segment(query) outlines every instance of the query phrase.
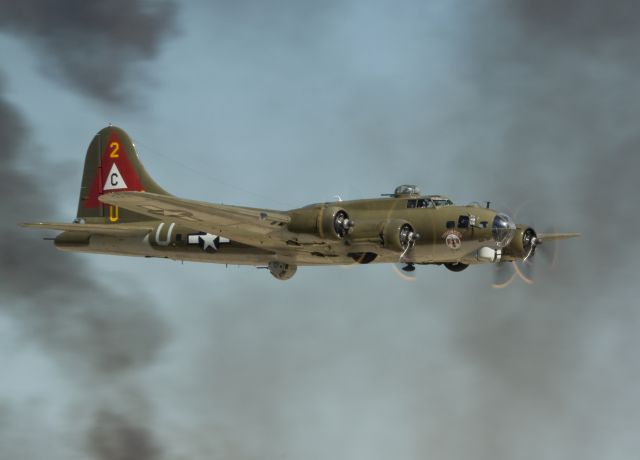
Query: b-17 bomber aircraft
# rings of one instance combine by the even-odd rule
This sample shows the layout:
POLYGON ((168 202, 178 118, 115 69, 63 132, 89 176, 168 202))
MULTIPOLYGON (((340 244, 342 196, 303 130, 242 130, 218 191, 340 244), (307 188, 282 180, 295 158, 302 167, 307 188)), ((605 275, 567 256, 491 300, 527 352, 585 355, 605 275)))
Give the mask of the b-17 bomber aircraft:
POLYGON ((437 264, 457 273, 472 265, 514 262, 531 260, 538 246, 548 241, 574 237, 576 233, 538 233, 527 225, 518 224, 508 215, 478 204, 456 205, 443 195, 421 195, 416 185, 400 185, 394 193, 371 199, 318 203, 287 211, 253 208, 209 203, 175 197, 164 190, 148 175, 140 161, 130 137, 120 128, 108 126, 95 135, 86 154, 77 214, 73 223, 27 223, 22 226, 61 231, 54 240, 55 246, 63 251, 164 258, 176 260, 267 267, 272 275, 279 280, 289 280, 300 266, 338 265, 380 263, 401 263, 406 272, 414 271, 415 265, 437 264))

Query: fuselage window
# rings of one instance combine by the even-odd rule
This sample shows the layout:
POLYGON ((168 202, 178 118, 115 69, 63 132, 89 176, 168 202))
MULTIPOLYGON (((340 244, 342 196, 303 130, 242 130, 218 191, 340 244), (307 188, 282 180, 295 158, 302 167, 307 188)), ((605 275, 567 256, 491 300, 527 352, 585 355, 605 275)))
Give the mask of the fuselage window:
POLYGON ((469 224, 469 217, 467 216, 460 216, 458 220, 458 227, 461 228, 468 228, 469 224))
POLYGON ((487 228, 488 226, 488 222, 486 221, 481 221, 480 223, 480 227, 483 228, 487 228))
POLYGON ((450 229, 455 227, 455 221, 447 221, 446 226, 449 230, 450 229))

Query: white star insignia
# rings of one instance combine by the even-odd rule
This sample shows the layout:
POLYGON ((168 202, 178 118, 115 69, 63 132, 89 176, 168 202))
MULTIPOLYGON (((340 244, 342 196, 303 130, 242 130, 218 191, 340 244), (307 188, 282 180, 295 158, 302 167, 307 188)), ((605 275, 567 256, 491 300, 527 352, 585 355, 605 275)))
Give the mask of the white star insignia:
POLYGON ((199 235, 199 238, 203 244, 203 245, 202 249, 206 251, 208 247, 209 248, 210 247, 215 251, 219 250, 218 249, 216 240, 218 239, 217 235, 213 235, 208 233, 204 235, 199 235))

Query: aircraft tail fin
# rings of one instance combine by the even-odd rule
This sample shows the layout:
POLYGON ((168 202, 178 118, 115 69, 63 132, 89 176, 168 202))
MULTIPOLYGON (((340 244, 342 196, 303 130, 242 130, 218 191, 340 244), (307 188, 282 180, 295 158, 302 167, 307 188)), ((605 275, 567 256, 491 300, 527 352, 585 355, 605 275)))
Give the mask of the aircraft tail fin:
POLYGON ((156 183, 149 175, 138 158, 134 144, 124 130, 114 126, 108 126, 99 131, 93 139, 88 148, 85 161, 77 214, 78 219, 93 223, 102 223, 131 222, 149 220, 148 217, 102 203, 97 197, 107 193, 126 191, 146 191, 166 195, 170 195, 156 183))

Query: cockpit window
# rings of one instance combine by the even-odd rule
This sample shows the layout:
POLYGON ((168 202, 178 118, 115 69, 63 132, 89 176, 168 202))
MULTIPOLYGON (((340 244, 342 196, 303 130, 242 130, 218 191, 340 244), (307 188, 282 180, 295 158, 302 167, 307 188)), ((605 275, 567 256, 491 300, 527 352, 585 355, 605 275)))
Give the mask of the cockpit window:
POLYGON ((424 199, 420 198, 422 199, 413 199, 407 200, 407 208, 433 208, 434 206, 432 201, 428 199, 424 199))
POLYGON ((453 203, 451 200, 447 199, 434 199, 432 200, 436 207, 437 206, 446 206, 453 205, 453 203))
POLYGON ((469 226, 469 218, 468 216, 460 215, 458 221, 458 228, 468 228, 469 226))

